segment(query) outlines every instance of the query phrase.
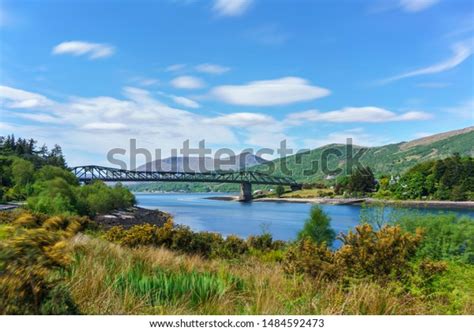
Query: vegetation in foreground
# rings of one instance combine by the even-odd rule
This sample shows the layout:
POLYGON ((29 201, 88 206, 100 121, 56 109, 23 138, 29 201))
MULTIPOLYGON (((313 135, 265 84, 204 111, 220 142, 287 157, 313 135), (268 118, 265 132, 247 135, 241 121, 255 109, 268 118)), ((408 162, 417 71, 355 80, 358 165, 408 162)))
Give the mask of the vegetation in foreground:
POLYGON ((115 227, 106 232, 96 230, 94 223, 85 217, 71 216, 48 216, 19 210, 0 213, 3 237, 0 243, 0 312, 4 314, 267 314, 472 314, 474 310, 474 260, 473 244, 474 224, 471 219, 459 218, 454 215, 402 215, 377 229, 368 220, 346 235, 338 236, 343 245, 337 251, 328 248, 333 237, 327 216, 315 206, 298 240, 289 243, 274 241, 269 234, 242 239, 232 236, 225 238, 213 233, 194 232, 183 226, 174 226, 170 220, 162 227, 145 224, 126 229, 115 227), (322 230, 325 236, 315 235, 314 229, 322 230))
MULTIPOLYGON (((337 250, 330 250, 335 235, 330 226, 330 219, 316 206, 295 242, 276 241, 267 233, 244 240, 235 236, 224 237, 216 233, 194 232, 183 226, 175 226, 170 220, 161 227, 145 223, 130 228, 114 227, 105 232, 87 217, 100 213, 133 205, 133 195, 123 186, 110 187, 100 182, 81 187, 69 172, 58 147, 51 153, 36 149, 34 141, 8 139, 0 148, 0 187, 3 200, 27 199, 26 208, 0 213, 0 313, 5 314, 414 314, 474 314, 474 221, 470 219, 447 215, 392 214, 388 218, 384 212, 362 212, 361 224, 348 234, 338 236, 343 245, 337 250)), ((369 182, 354 177, 348 187, 370 189, 375 185, 372 175, 369 182)))

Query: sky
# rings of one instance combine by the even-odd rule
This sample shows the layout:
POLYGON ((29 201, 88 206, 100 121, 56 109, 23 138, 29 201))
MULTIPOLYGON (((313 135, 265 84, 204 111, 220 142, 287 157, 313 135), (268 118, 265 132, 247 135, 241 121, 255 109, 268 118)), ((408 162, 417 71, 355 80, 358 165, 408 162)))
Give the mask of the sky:
POLYGON ((474 117, 474 2, 467 0, 200 0, 43 1, 1 0, 0 5, 0 134, 34 138, 41 144, 61 144, 69 165, 98 164, 107 165, 106 153, 115 148, 124 148, 129 152, 130 139, 136 139, 137 146, 153 151, 159 147, 164 158, 189 139, 192 148, 203 138, 210 149, 229 148, 237 153, 244 149, 277 148, 283 139, 292 149, 314 148, 352 138, 357 145, 376 146, 410 140, 437 133, 472 126, 474 117))

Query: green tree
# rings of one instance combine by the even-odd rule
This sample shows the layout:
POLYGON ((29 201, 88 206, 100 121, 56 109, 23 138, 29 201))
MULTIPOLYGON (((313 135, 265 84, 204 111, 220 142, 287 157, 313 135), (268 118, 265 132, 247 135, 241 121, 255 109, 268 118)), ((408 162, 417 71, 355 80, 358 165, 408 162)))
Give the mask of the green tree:
POLYGON ((333 244, 336 235, 334 230, 330 227, 330 219, 319 206, 316 205, 311 208, 310 214, 310 218, 306 220, 302 230, 298 234, 298 240, 309 239, 321 245, 324 241, 328 247, 333 244))
POLYGON ((279 196, 279 198, 284 194, 285 190, 284 187, 282 185, 278 185, 276 188, 276 191, 275 192, 278 198, 279 196))
POLYGON ((18 158, 16 159, 15 159, 12 165, 12 174, 15 185, 24 186, 25 186, 33 181, 34 167, 32 163, 23 159, 18 158))
POLYGON ((371 192, 375 189, 376 183, 374 175, 370 167, 358 167, 352 174, 349 178, 349 181, 347 187, 350 193, 364 193, 371 192))

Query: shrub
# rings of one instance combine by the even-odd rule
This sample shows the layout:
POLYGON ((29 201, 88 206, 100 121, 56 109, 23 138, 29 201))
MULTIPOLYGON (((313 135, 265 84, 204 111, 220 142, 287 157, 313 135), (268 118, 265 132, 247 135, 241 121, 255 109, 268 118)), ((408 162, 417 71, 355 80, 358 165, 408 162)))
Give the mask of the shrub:
POLYGON ((215 252, 219 250, 219 247, 221 247, 224 241, 221 235, 217 233, 207 232, 194 232, 192 238, 191 243, 189 247, 185 252, 191 253, 193 252, 207 258, 211 256, 215 252))
POLYGON ((318 244, 311 240, 304 237, 303 239, 290 246, 287 251, 283 259, 283 263, 282 263, 284 271, 289 274, 299 274, 303 273, 314 277, 318 276, 331 278, 335 275, 334 255, 327 247, 325 243, 318 244))
POLYGON ((109 241, 117 243, 121 243, 126 233, 123 227, 121 226, 112 226, 105 234, 105 239, 109 241))
POLYGON ((121 244, 129 247, 133 247, 149 245, 153 245, 157 243, 156 230, 157 226, 145 223, 141 225, 136 225, 125 231, 125 234, 120 241, 121 244))
POLYGON ((271 234, 267 232, 268 233, 264 233, 261 235, 253 236, 249 236, 247 240, 247 243, 249 247, 254 249, 263 251, 270 250, 273 248, 273 239, 271 234))
POLYGON ((14 228, 11 236, 0 242, 0 302, 0 313, 5 314, 74 313, 74 306, 69 299, 58 287, 61 283, 60 271, 64 270, 70 262, 70 257, 66 248, 66 240, 72 237, 83 227, 86 222, 85 218, 55 217, 46 218, 29 214, 24 214, 11 223, 14 228), (54 304, 61 301, 61 309, 54 304))
POLYGON ((311 208, 310 214, 310 218, 306 220, 303 228, 298 234, 298 239, 309 239, 313 241, 318 244, 326 243, 327 246, 332 246, 333 242, 335 238, 335 231, 331 228, 330 223, 330 219, 323 211, 319 206, 316 205, 311 208))
POLYGON ((408 232, 415 233, 419 228, 423 229, 424 235, 417 251, 417 257, 436 260, 447 259, 457 259, 463 262, 474 264, 474 224, 473 220, 467 217, 459 217, 454 214, 434 215, 424 215, 412 213, 408 215, 402 215, 395 223, 408 232))
POLYGON ((340 238, 344 245, 335 253, 335 257, 337 268, 346 275, 350 275, 354 277, 371 277, 380 278, 393 277, 398 278, 410 269, 409 262, 415 255, 422 237, 420 231, 415 234, 406 233, 398 226, 386 226, 376 232, 368 223, 355 227, 355 232, 351 231, 347 234, 342 234, 340 238))
POLYGON ((80 312, 69 291, 64 285, 57 285, 48 293, 43 302, 40 309, 40 313, 44 315, 70 315, 79 314, 80 312))
POLYGON ((226 237, 226 238, 218 251, 218 255, 224 258, 235 258, 240 256, 244 254, 248 251, 248 247, 246 241, 234 235, 230 235, 226 237))

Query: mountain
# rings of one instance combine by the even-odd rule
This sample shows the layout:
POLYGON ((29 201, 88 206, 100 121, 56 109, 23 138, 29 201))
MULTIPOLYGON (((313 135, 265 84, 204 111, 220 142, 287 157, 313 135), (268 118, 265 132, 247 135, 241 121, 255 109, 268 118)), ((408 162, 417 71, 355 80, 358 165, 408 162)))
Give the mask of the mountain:
POLYGON ((152 161, 138 167, 136 170, 141 171, 174 171, 183 172, 192 171, 201 172, 219 170, 238 170, 245 169, 268 162, 262 158, 247 152, 225 158, 215 159, 208 157, 201 158, 199 157, 176 157, 178 156, 170 157, 165 159, 152 161))
MULTIPOLYGON (((362 150, 365 151, 360 158, 361 164, 372 168, 377 177, 383 174, 394 175, 403 173, 418 163, 428 160, 445 158, 455 153, 462 155, 474 156, 474 127, 469 127, 464 129, 446 132, 410 141, 376 147, 369 147, 353 146, 353 155, 362 150)), ((280 159, 269 161, 264 160, 250 154, 244 157, 247 165, 252 164, 255 157, 255 162, 261 163, 250 168, 249 170, 268 172, 271 167, 275 169, 271 173, 277 175, 289 175, 301 182, 311 183, 332 181, 335 177, 321 171, 322 157, 324 152, 330 150, 334 153, 338 153, 338 156, 333 155, 328 158, 327 169, 345 168, 346 162, 347 146, 342 144, 330 144, 310 151, 280 159), (282 172, 281 161, 286 161, 286 168, 290 170, 290 174, 282 172)), ((233 184, 191 183, 173 183, 143 183, 130 186, 134 191, 184 191, 203 192, 210 191, 235 192, 239 190, 239 185, 233 184)), ((170 160, 164 159, 160 162, 167 165, 170 160)), ((212 164, 211 160, 205 160, 206 164, 212 164)), ((239 163, 235 159, 233 164, 239 163)), ((190 161, 190 165, 195 163, 190 161)), ((259 188, 256 184, 255 189, 259 188)))
MULTIPOLYGON (((375 147, 369 147, 353 146, 352 156, 363 149, 363 154, 360 158, 360 165, 371 167, 375 175, 388 174, 396 175, 402 173, 418 163, 428 160, 445 158, 455 153, 465 155, 474 156, 474 127, 469 127, 464 129, 447 132, 406 142, 375 147)), ((283 175, 282 162, 291 173, 284 173, 299 181, 306 182, 319 182, 333 179, 334 175, 329 175, 321 170, 323 162, 322 157, 324 152, 331 150, 331 155, 327 160, 327 169, 333 170, 339 168, 344 170, 341 174, 345 174, 347 169, 347 146, 342 144, 331 144, 300 154, 290 156, 283 159, 278 159, 264 165, 260 165, 250 169, 258 171, 268 171, 272 165, 275 170, 272 174, 283 175)))

